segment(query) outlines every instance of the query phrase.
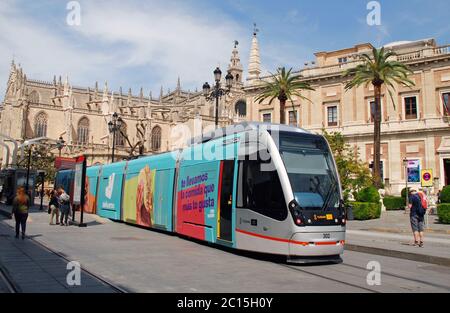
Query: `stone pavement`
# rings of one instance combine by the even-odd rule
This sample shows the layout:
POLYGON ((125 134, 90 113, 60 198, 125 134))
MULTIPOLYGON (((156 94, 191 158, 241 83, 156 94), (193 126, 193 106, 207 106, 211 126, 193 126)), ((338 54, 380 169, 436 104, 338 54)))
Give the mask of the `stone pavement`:
MULTIPOLYGON (((69 292, 74 293, 84 292, 95 293, 106 293, 117 292, 117 290, 85 271, 80 271, 81 286, 68 286, 66 278, 69 271, 67 268, 68 261, 62 257, 47 249, 35 241, 28 238, 24 240, 20 239, 16 239, 13 228, 4 223, 0 223, 0 270, 2 273, 15 288, 18 292, 31 293, 65 293, 69 292)), ((0 280, 0 292, 7 292, 6 283, 0 280)), ((41 235, 37 234, 33 237, 38 237, 41 235)))
POLYGON ((439 223, 437 216, 433 215, 428 216, 428 226, 425 232, 425 246, 421 248, 413 246, 413 238, 409 223, 409 215, 401 211, 390 211, 382 213, 381 219, 366 221, 349 221, 347 231, 347 244, 346 248, 349 250, 383 255, 436 264, 450 266, 450 225, 446 225, 439 223))
MULTIPOLYGON (((221 293, 236 292, 387 292, 448 292, 450 288, 450 268, 437 265, 394 258, 350 251, 344 252, 342 264, 322 264, 318 266, 298 266, 286 264, 285 259, 242 252, 219 248, 163 233, 117 223, 91 215, 86 215, 87 228, 50 226, 48 213, 35 211, 30 214, 28 232, 32 238, 28 244, 35 242, 39 246, 43 245, 69 260, 79 260, 83 269, 127 292, 217 292, 221 293), (383 270, 383 284, 379 286, 368 286, 367 281, 367 264, 374 261, 379 262, 383 270)), ((9 228, 14 224, 13 220, 0 220, 0 224, 9 228)), ((15 242, 11 239, 16 245, 21 245, 22 241, 15 242)), ((64 283, 63 277, 58 279, 64 283)))

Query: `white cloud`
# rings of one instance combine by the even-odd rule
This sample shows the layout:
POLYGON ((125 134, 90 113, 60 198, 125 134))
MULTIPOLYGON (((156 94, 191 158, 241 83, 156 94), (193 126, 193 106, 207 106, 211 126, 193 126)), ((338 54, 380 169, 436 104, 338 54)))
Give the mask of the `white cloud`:
MULTIPOLYGON (((11 60, 13 54, 22 65, 28 77, 45 80, 51 80, 53 75, 68 73, 72 83, 79 85, 92 85, 95 80, 109 80, 111 85, 117 88, 121 84, 125 87, 140 85, 157 91, 160 83, 173 88, 179 74, 185 87, 200 88, 205 79, 211 81, 213 68, 220 62, 222 69, 226 68, 231 54, 232 44, 235 39, 245 43, 250 39, 239 37, 248 33, 240 29, 239 25, 226 16, 217 11, 198 10, 186 6, 183 2, 169 3, 161 1, 142 2, 134 1, 80 1, 82 12, 81 26, 75 27, 62 24, 61 28, 51 28, 48 23, 37 15, 33 17, 24 13, 14 0, 2 0, 0 4, 0 42, 0 60, 11 60)), ((5 84, 9 69, 9 62, 2 61, 0 65, 0 83, 5 84)), ((247 61, 248 45, 244 44, 240 47, 243 64, 247 61)), ((57 12, 65 12, 65 2, 61 2, 62 9, 57 12)), ((65 16, 61 16, 61 21, 65 21, 65 16)), ((3 84, 0 91, 4 92, 3 84)))

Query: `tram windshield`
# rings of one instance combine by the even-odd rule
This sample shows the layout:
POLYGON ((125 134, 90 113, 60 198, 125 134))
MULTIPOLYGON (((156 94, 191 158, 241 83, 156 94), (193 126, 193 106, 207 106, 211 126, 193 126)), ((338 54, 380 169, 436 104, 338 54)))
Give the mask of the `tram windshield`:
POLYGON ((279 142, 278 147, 287 171, 294 195, 295 199, 303 210, 331 210, 339 207, 340 197, 339 186, 336 171, 332 157, 325 140, 319 137, 287 132, 279 132, 279 142))

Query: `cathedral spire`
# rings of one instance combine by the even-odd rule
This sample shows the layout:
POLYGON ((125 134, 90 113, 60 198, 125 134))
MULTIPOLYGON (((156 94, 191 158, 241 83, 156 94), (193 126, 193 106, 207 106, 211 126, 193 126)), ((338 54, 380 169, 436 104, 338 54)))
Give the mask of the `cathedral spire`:
POLYGON ((243 67, 240 60, 239 52, 237 48, 239 44, 239 43, 236 39, 234 42, 234 46, 228 67, 228 71, 233 75, 235 84, 236 83, 242 83, 242 79, 243 67))
POLYGON ((260 56, 259 45, 258 41, 257 34, 260 31, 256 28, 256 24, 254 24, 255 28, 254 29, 252 43, 251 47, 249 64, 248 73, 248 80, 252 82, 260 78, 261 70, 260 68, 261 66, 260 56))

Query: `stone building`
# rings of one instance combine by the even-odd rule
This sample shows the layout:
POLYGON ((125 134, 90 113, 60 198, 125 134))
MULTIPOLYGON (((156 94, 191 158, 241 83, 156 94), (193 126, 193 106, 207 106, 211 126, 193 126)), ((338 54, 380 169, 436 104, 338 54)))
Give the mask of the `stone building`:
MULTIPOLYGON (((0 109, 1 118, 0 133, 16 140, 20 143, 27 139, 45 137, 56 140, 61 136, 67 144, 62 151, 62 156, 74 156, 83 154, 88 157, 88 164, 110 162, 113 137, 108 128, 112 115, 116 112, 124 122, 122 132, 125 136, 117 133, 115 141, 117 159, 130 157, 132 148, 139 142, 143 142, 145 154, 157 153, 180 148, 180 140, 171 137, 171 130, 176 125, 186 125, 191 130, 194 126, 194 120, 200 118, 202 122, 200 132, 207 127, 214 127, 215 103, 207 102, 202 93, 183 90, 179 77, 175 90, 166 92, 162 88, 158 97, 143 94, 143 88, 136 96, 131 89, 124 93, 121 87, 118 92, 111 91, 106 82, 101 90, 98 83, 88 88, 72 86, 67 76, 64 80, 55 76, 50 82, 29 79, 21 67, 12 62, 5 97, 0 109)), ((227 125, 239 119, 239 115, 233 111, 234 106, 241 106, 245 109, 243 90, 243 70, 237 47, 235 44, 228 68, 235 78, 230 93, 221 98, 219 106, 219 125, 227 125)), ((2 147, 2 165, 6 164, 6 150, 2 147)), ((13 146, 5 140, 5 144, 13 146)), ((136 147, 134 155, 138 152, 136 147)))
MULTIPOLYGON (((125 122, 124 130, 132 146, 139 141, 145 142, 145 153, 155 153, 180 148, 180 141, 170 135, 175 125, 185 125, 195 134, 195 118, 202 118, 201 131, 214 125, 215 104, 206 101, 202 93, 183 90, 179 78, 174 92, 164 92, 162 88, 159 97, 145 96, 141 90, 136 96, 130 89, 127 93, 110 91, 106 83, 100 90, 97 83, 92 88, 81 88, 70 85, 69 79, 54 78, 52 83, 28 79, 21 67, 12 63, 5 98, 0 109, 1 117, 0 133, 21 141, 25 139, 44 136, 56 139, 61 135, 68 144, 62 152, 64 156, 86 154, 90 164, 110 162, 112 138, 107 125, 113 113, 117 112, 125 122)), ((404 188, 406 175, 410 185, 419 186, 421 169, 433 169, 435 189, 450 184, 450 133, 448 113, 445 101, 450 95, 450 46, 440 46, 432 39, 408 42, 396 42, 384 46, 397 52, 397 60, 408 64, 415 73, 411 76, 416 85, 412 89, 397 86, 393 102, 385 88, 382 94, 382 174, 387 190, 395 194, 404 188), (404 166, 404 160, 408 160, 408 167, 404 166)), ((370 86, 357 88, 347 92, 343 89, 348 78, 343 78, 344 71, 360 63, 358 55, 372 51, 372 44, 359 44, 353 47, 337 51, 319 52, 315 54, 315 60, 299 67, 295 73, 314 87, 316 91, 305 91, 303 95, 311 101, 295 99, 293 104, 288 103, 286 111, 286 122, 320 134, 324 128, 330 132, 338 131, 344 134, 350 143, 358 150, 363 161, 371 165, 373 156, 373 121, 371 112, 374 99, 374 89, 370 86)), ((221 99, 219 107, 219 123, 223 126, 241 121, 279 122, 279 101, 256 103, 255 98, 262 86, 262 82, 271 78, 262 74, 258 38, 255 31, 252 38, 250 58, 245 80, 237 45, 233 49, 228 69, 235 76, 231 93, 221 99)), ((131 149, 126 139, 119 136, 116 140, 119 156, 128 157, 131 149)))

